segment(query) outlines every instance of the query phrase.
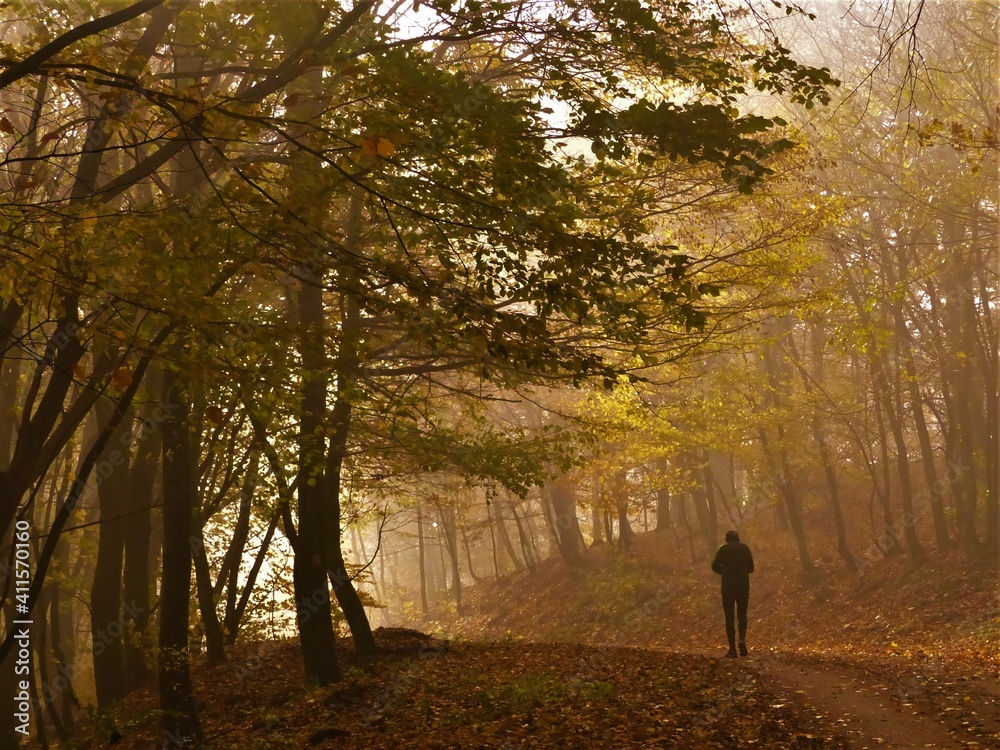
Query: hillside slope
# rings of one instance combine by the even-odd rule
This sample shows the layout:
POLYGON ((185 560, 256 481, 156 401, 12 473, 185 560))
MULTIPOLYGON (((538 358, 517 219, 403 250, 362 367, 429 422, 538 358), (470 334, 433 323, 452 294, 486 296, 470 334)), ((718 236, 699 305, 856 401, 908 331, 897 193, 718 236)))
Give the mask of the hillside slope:
MULTIPOLYGON (((904 557, 885 559, 857 574, 828 558, 811 578, 803 576, 794 562, 794 551, 773 540, 755 547, 756 571, 752 577, 748 640, 751 651, 747 666, 760 682, 783 696, 778 704, 821 718, 850 749, 878 746, 911 750, 915 747, 962 748, 1000 746, 1000 591, 995 570, 971 566, 959 551, 931 556, 920 564, 904 557)), ((677 654, 723 655, 725 639, 718 580, 703 559, 695 560, 665 534, 640 534, 630 555, 621 555, 602 546, 591 549, 582 565, 572 568, 554 558, 534 569, 479 586, 468 598, 467 614, 445 628, 474 640, 509 638, 613 646, 634 646, 677 654)))
MULTIPOLYGON (((932 556, 920 564, 905 557, 887 558, 858 575, 829 559, 812 578, 805 578, 792 561, 791 551, 774 544, 755 547, 756 571, 752 576, 748 641, 752 649, 798 650, 828 654, 948 659, 965 661, 996 673, 1000 643, 1000 592, 996 571, 972 567, 959 551, 932 556)), ((532 639, 692 650, 724 650, 725 640, 717 579, 703 559, 692 562, 691 555, 678 550, 666 535, 651 532, 638 535, 631 554, 621 555, 602 545, 589 550, 584 563, 574 570, 558 559, 551 559, 536 568, 478 586, 467 595, 467 615, 449 626, 454 632, 476 639, 516 636, 532 639)))

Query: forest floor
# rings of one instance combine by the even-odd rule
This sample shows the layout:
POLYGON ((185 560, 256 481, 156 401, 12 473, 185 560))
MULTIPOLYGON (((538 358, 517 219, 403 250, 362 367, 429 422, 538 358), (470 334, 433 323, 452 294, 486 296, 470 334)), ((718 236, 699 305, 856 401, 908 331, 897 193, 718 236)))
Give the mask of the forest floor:
MULTIPOLYGON (((902 556, 883 560, 858 574, 827 558, 812 577, 796 573, 790 549, 756 548, 757 570, 752 578, 749 639, 751 654, 744 667, 761 686, 781 696, 787 710, 808 713, 825 728, 819 736, 836 738, 850 748, 1000 748, 1000 591, 996 569, 970 566, 959 551, 933 556, 918 564, 902 556)), ((638 536, 631 554, 623 556, 600 546, 589 551, 583 564, 572 569, 559 560, 547 560, 537 568, 478 586, 466 600, 466 616, 439 626, 472 639, 495 639, 514 634, 535 642, 582 642, 591 645, 634 646, 676 654, 723 655, 725 642, 717 578, 696 555, 679 554, 662 534, 649 533, 638 536)))
MULTIPOLYGON (((229 750, 269 750, 281 748, 408 748, 517 750, 521 748, 675 748, 679 750, 722 750, 765 748, 776 750, 846 749, 839 728, 800 702, 788 701, 748 661, 630 648, 599 648, 568 644, 533 644, 521 641, 486 643, 448 642, 411 631, 381 629, 376 635, 383 654, 362 660, 345 651, 346 679, 331 688, 305 689, 299 652, 294 642, 255 644, 237 649, 226 664, 212 668, 196 666, 194 680, 201 721, 210 747, 229 750)), ((159 748, 155 692, 133 694, 123 705, 115 728, 122 735, 114 747, 141 750, 159 748)), ((107 748, 111 725, 90 728, 78 748, 107 748)))
MULTIPOLYGON (((714 750, 854 750, 862 748, 1000 748, 1000 696, 995 682, 937 672, 934 664, 917 671, 779 650, 754 652, 748 659, 726 659, 714 654, 562 643, 532 643, 518 639, 495 642, 446 641, 413 631, 379 629, 376 634, 382 653, 361 659, 343 644, 344 681, 329 688, 306 689, 298 646, 292 641, 248 644, 234 650, 226 664, 210 668, 197 662, 193 671, 195 690, 208 747, 226 750, 408 748, 517 750, 521 748, 562 748, 714 750)), ((78 749, 108 748, 112 730, 122 735, 114 747, 135 750, 160 749, 155 690, 131 695, 120 709, 114 727, 105 721, 85 728, 78 749)))
MULTIPOLYGON (((1000 595, 995 572, 969 567, 959 553, 935 556, 918 566, 904 558, 887 559, 859 576, 829 560, 809 579, 789 571, 787 550, 758 548, 751 600, 750 658, 725 659, 717 580, 701 560, 681 561, 658 534, 641 534, 630 556, 592 548, 584 564, 572 569, 557 559, 467 591, 464 618, 448 618, 446 606, 421 625, 435 635, 393 628, 376 630, 380 654, 361 659, 342 641, 343 682, 327 688, 306 689, 299 651, 294 641, 247 644, 234 648, 226 664, 209 668, 197 659, 192 675, 208 747, 223 750, 406 748, 577 748, 701 750, 919 748, 1000 748, 1000 595)), ((155 689, 129 696, 112 724, 92 721, 76 748, 104 748, 114 728, 122 735, 115 748, 149 750, 159 747, 155 689)))

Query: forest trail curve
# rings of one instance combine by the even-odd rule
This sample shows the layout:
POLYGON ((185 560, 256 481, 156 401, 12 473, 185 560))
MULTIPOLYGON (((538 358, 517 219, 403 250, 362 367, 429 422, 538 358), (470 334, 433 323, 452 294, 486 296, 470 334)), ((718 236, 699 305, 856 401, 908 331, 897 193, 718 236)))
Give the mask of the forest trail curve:
POLYGON ((1000 749, 1000 689, 988 681, 957 677, 949 673, 936 677, 930 670, 881 672, 838 660, 774 650, 752 654, 751 665, 789 705, 794 704, 822 715, 826 723, 838 727, 840 736, 855 750, 870 748, 957 750, 980 748, 1000 749))

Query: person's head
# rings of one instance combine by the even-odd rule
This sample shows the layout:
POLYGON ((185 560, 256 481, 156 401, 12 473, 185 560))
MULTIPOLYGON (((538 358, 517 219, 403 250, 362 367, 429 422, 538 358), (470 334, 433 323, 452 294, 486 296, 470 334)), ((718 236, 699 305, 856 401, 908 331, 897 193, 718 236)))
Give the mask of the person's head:
POLYGON ((725 538, 726 543, 738 543, 740 540, 738 532, 734 530, 731 530, 726 533, 725 538))

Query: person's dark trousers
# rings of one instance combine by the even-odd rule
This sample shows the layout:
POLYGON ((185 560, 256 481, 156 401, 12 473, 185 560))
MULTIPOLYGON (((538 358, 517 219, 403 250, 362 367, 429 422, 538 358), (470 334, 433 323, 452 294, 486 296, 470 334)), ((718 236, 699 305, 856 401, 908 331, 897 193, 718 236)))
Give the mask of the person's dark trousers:
POLYGON ((734 619, 738 619, 739 631, 739 643, 745 643, 747 624, 747 613, 749 594, 749 588, 730 591, 726 590, 722 591, 723 606, 725 614, 727 638, 730 648, 734 649, 736 644, 736 631, 734 619), (734 616, 734 606, 736 611, 734 616))

